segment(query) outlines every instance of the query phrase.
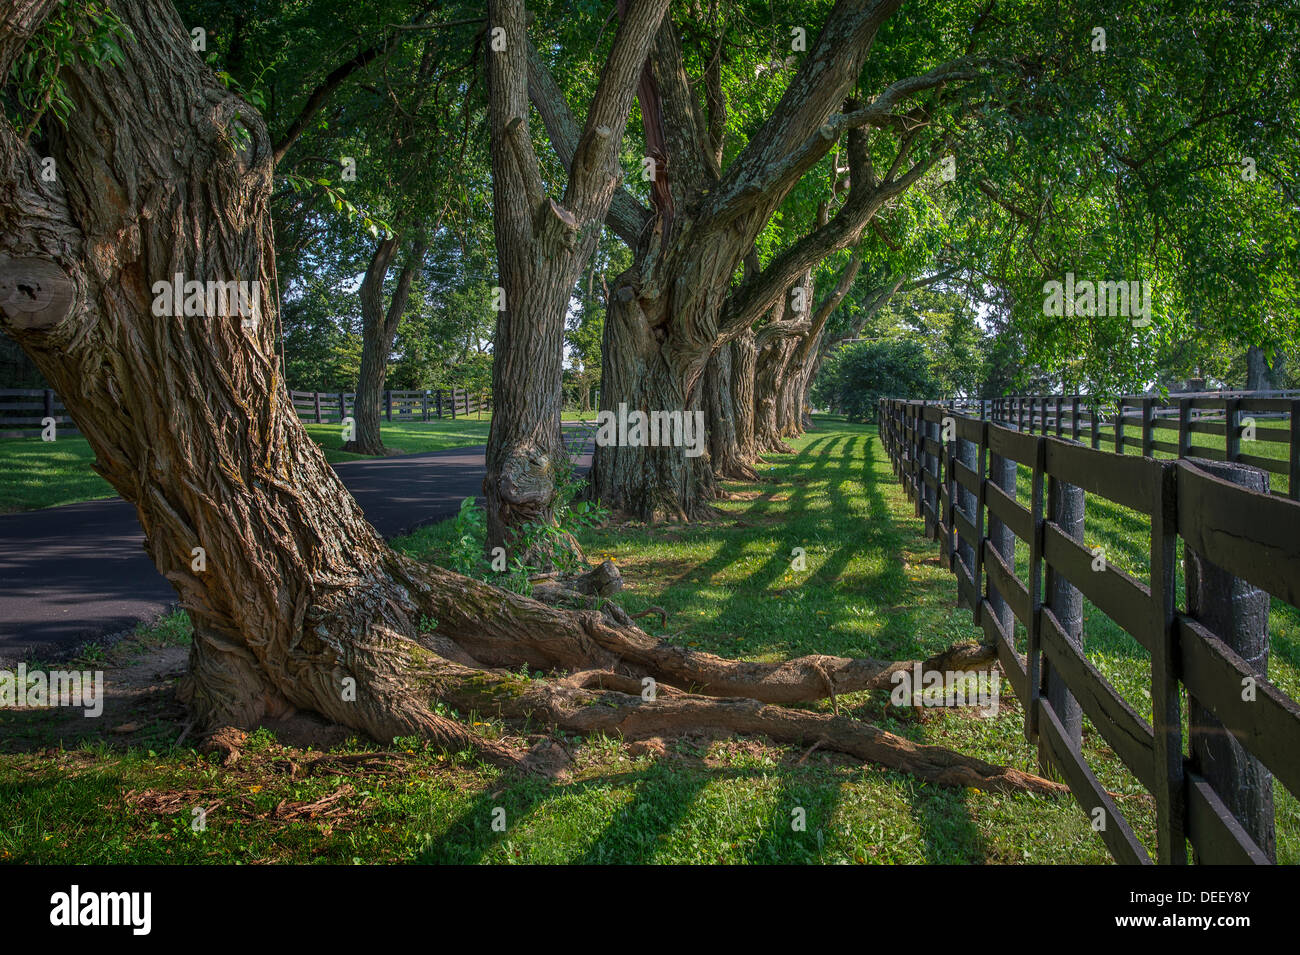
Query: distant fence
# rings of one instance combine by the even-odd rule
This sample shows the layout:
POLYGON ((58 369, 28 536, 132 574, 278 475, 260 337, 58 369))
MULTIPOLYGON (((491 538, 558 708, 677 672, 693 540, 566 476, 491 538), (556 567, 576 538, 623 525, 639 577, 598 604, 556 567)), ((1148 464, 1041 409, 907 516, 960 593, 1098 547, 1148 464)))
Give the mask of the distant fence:
MULTIPOLYGON (((1197 861, 1209 863, 1268 863, 1272 852, 1272 773, 1291 793, 1300 795, 1300 706, 1266 679, 1268 597, 1300 607, 1300 503, 1246 489, 1208 472, 1230 468, 1204 460, 1164 460, 1095 449, 1064 438, 1030 434, 988 419, 1008 413, 1025 428, 1063 427, 1080 435, 1080 407, 1039 398, 975 403, 982 416, 967 414, 953 403, 881 400, 880 433, 894 469, 956 578, 960 600, 970 607, 1025 710, 1025 736, 1067 783, 1116 860, 1130 864, 1154 861, 1083 756, 1079 731, 1084 714, 1155 801, 1157 857, 1161 863, 1185 863, 1189 843, 1197 861), (1082 600, 1086 599, 1150 652, 1151 724, 1126 701, 1083 653, 1082 600), (1101 560, 1082 543, 1086 494, 1136 511, 1150 527, 1150 579, 1144 582, 1101 560), (1189 582, 1180 610, 1176 558, 1181 537, 1189 582), (1265 656, 1245 652, 1242 633, 1260 634, 1260 601, 1265 656), (1031 472, 1028 508, 1016 499, 1019 465, 1031 472), (1028 546, 1027 579, 1016 575, 1015 539, 1028 546), (1184 739, 1179 687, 1188 692, 1188 731, 1184 739), (1226 745, 1235 748, 1231 759, 1206 758, 1226 745), (1025 654, 1016 650, 1017 620, 1025 632, 1025 654)), ((1294 434, 1295 406, 1254 398, 1228 399, 1223 431, 1230 440, 1237 411, 1290 412, 1294 434)), ((1179 401, 1179 441, 1172 451, 1205 451, 1190 442, 1197 411, 1213 409, 1194 398, 1179 401)), ((1156 404, 1140 398, 1143 449, 1155 448, 1156 404)), ((1111 447, 1127 447, 1124 416, 1111 447)), ((1102 421, 1091 418, 1090 442, 1096 445, 1102 421)))
MULTIPOLYGON (((491 393, 474 392, 459 388, 417 391, 384 391, 380 409, 386 420, 428 420, 463 417, 491 411, 491 393)), ((301 419, 314 423, 340 422, 355 412, 355 393, 290 391, 290 395, 301 419)))
POLYGON ((959 401, 950 405, 1023 431, 1087 441, 1092 448, 1131 448, 1150 458, 1158 453, 1240 463, 1288 477, 1287 497, 1300 501, 1300 391, 1257 391, 1175 394, 1164 401, 1150 396, 1126 397, 1104 404, 1085 396, 1017 396, 982 401, 959 401), (1224 438, 1225 448, 1207 447, 1199 435, 1214 435, 1224 438), (1280 455, 1254 454, 1265 446, 1275 446, 1280 455))
POLYGON ((45 419, 53 418, 59 433, 77 433, 77 429, 55 392, 50 389, 0 389, 0 438, 41 436, 45 419))
MULTIPOLYGON (((473 392, 460 388, 420 391, 384 391, 380 410, 387 420, 424 420, 464 417, 491 411, 490 393, 473 392)), ((0 389, 0 438, 41 436, 44 419, 53 418, 59 434, 77 433, 77 429, 58 396, 52 389, 0 389)), ((316 423, 338 422, 355 412, 355 393, 290 391, 290 396, 301 420, 316 423)))

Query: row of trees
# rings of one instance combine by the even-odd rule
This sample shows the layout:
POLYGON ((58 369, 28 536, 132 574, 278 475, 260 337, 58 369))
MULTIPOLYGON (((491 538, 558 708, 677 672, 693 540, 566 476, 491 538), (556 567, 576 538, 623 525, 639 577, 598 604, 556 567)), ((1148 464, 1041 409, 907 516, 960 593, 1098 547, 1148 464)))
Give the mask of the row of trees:
MULTIPOLYGON (((15 0, 0 17, 0 75, 10 78, 0 136, 0 270, 5 326, 59 392, 97 454, 97 468, 138 510, 153 560, 175 585, 196 626, 186 696, 201 722, 243 725, 295 706, 383 737, 412 731, 509 760, 507 752, 434 711, 436 703, 532 714, 573 729, 659 732, 700 721, 787 738, 829 734, 830 745, 948 780, 981 778, 988 768, 915 753, 860 725, 827 727, 813 714, 728 706, 682 692, 646 719, 631 695, 641 676, 718 695, 788 703, 873 685, 888 664, 820 659, 745 665, 665 646, 604 614, 561 611, 401 557, 378 538, 292 413, 277 352, 294 308, 309 340, 313 300, 358 279, 362 339, 356 449, 378 450, 378 394, 411 297, 491 289, 494 413, 487 460, 488 545, 514 547, 525 527, 550 522, 565 459, 559 429, 566 338, 590 369, 599 328, 600 407, 704 412, 710 453, 688 458, 679 449, 597 448, 591 491, 607 504, 643 519, 706 516, 719 478, 751 476, 756 457, 803 428, 808 388, 833 341, 856 336, 901 291, 956 289, 1012 329, 1000 374, 1020 363, 1100 386, 1157 370, 1163 350, 1181 341, 1200 354, 1256 346, 1266 358, 1295 337, 1296 10, 1291 3, 1183 4, 1177 16, 1138 6, 933 2, 904 10, 900 1, 619 0, 612 11, 498 0, 488 4, 316 1, 270 8, 209 2, 15 0), (1124 315, 1047 320, 1041 286, 1065 273, 1152 280, 1158 293, 1151 327, 1139 330, 1124 315), (263 295, 261 324, 153 317, 151 284, 178 274, 200 281, 251 280, 263 295), (494 667, 582 670, 583 678, 518 691, 494 667), (206 571, 193 570, 193 548, 206 549, 206 571)), ((1000 771, 993 785, 1034 785, 1000 771)))

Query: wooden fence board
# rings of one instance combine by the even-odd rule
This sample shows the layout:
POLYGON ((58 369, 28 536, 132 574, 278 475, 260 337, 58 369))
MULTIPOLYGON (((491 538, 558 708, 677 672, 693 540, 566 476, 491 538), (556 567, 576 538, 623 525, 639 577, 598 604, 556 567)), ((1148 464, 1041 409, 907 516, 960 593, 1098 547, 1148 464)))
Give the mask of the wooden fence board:
POLYGON ((1021 540, 1027 542, 1032 534, 1032 518, 1029 510, 1018 503, 999 487, 989 483, 987 493, 987 502, 990 512, 1000 520, 1021 540))
POLYGON ((1095 559, 1090 550, 1069 537, 1055 523, 1047 522, 1044 533, 1044 558, 1069 580, 1085 597, 1150 651, 1155 638, 1151 632, 1150 602, 1151 596, 1149 588, 1125 572, 1106 563, 1103 570, 1093 571, 1092 566, 1095 559))
POLYGON ((1011 608, 1014 616, 1028 628, 1030 619, 1030 596, 1026 587, 1009 569, 999 553, 993 547, 987 539, 981 543, 985 549, 984 556, 985 567, 989 575, 989 581, 1011 608))
POLYGON ((1047 445, 1047 470, 1050 475, 1093 492, 1132 509, 1149 515, 1151 496, 1161 465, 1144 458, 1126 455, 1099 454, 1092 449, 1067 442, 1049 439, 1047 445))
POLYGON ((1219 479, 1183 460, 1178 463, 1178 527, 1188 546, 1216 564, 1295 606, 1300 606, 1300 504, 1280 497, 1261 495, 1219 479))
POLYGON ((1203 863, 1214 865, 1268 865, 1269 860, 1232 815, 1206 779, 1189 770, 1185 774, 1188 836, 1203 863))
POLYGON ((1178 619, 1182 668, 1180 676, 1189 693, 1213 712, 1239 742, 1270 769, 1277 778, 1293 792, 1300 793, 1300 705, 1252 670, 1231 648, 1197 621, 1180 614, 1178 619), (1252 700, 1242 700, 1246 678, 1253 680, 1255 694, 1252 700))
POLYGON ((1085 713, 1115 752, 1143 786, 1149 790, 1154 788, 1153 734, 1149 724, 1127 703, 1093 665, 1066 636, 1054 614, 1048 608, 1044 608, 1043 646, 1054 668, 1059 670, 1065 682, 1085 713))
POLYGON ((1093 809, 1100 807, 1105 812, 1105 825, 1099 834, 1118 863, 1125 864, 1151 864, 1152 860, 1107 792, 1097 779, 1078 750, 1066 743, 1064 730, 1055 714, 1045 700, 1039 700, 1040 715, 1039 724, 1042 736, 1052 761, 1091 820, 1093 809))

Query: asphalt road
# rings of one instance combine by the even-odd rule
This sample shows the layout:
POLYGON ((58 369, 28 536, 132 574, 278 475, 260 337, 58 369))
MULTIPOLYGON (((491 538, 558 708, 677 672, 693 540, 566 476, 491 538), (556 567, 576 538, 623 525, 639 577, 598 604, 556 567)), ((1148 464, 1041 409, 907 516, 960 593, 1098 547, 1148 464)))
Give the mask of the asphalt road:
MULTIPOLYGON (((143 549, 144 538, 133 506, 118 498, 0 516, 0 659, 15 660, 28 655, 54 655, 87 640, 133 628, 140 621, 154 619, 176 602, 176 592, 157 570, 143 549)), ((481 486, 485 471, 484 446, 340 463, 335 469, 375 527, 386 538, 400 536, 423 525, 455 515, 466 496, 482 500, 481 486)), ((573 462, 581 472, 591 466, 590 440, 573 462)))

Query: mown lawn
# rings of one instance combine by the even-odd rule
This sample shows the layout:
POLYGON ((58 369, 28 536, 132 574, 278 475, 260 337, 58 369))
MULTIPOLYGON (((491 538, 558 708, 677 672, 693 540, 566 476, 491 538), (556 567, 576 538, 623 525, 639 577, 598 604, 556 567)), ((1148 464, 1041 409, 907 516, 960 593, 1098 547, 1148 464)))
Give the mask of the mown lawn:
MULTIPOLYGON (((51 507, 117 496, 112 487, 92 470, 94 454, 85 438, 74 434, 46 443, 38 437, 0 439, 0 514, 51 507)), ((485 444, 488 438, 491 412, 481 415, 429 421, 398 421, 381 423, 381 433, 386 447, 394 453, 411 454, 485 444)), ((365 456, 341 451, 342 437, 341 426, 336 423, 304 425, 309 434, 325 451, 327 460, 332 463, 364 459, 365 456)), ((595 420, 595 412, 582 413, 567 411, 562 415, 565 421, 595 420)))
MULTIPOLYGON (((386 749, 354 740, 326 753, 304 750, 261 730, 231 767, 176 742, 183 718, 163 685, 142 718, 107 715, 91 737, 81 716, 60 722, 8 710, 0 718, 0 859, 18 862, 479 862, 1106 863, 1110 856, 1073 800, 938 787, 818 750, 698 735, 640 746, 613 739, 565 740, 574 758, 567 775, 548 781, 503 774, 467 756, 443 757, 410 740, 386 749), (208 807, 205 832, 193 832, 194 809, 208 807), (807 829, 791 828, 801 808, 807 829)), ((632 613, 656 604, 669 612, 666 628, 649 616, 640 622, 673 641, 740 658, 769 660, 809 652, 914 659, 977 635, 967 611, 955 608, 955 585, 893 476, 874 429, 822 419, 791 456, 773 456, 755 485, 734 485, 717 522, 684 526, 607 526, 581 535, 590 560, 610 556, 628 580, 620 600, 632 613), (793 549, 803 548, 806 567, 794 570, 793 549)), ((983 718, 970 709, 896 709, 884 693, 840 697, 840 708, 906 736, 1032 771, 1037 757, 1021 735, 1023 713, 1006 686, 997 717, 983 718)), ((1095 767, 1140 835, 1151 840, 1154 805, 1090 727, 1084 744, 1095 767)), ((1101 632, 1089 650, 1140 710, 1142 659, 1101 632)), ((148 665, 151 653, 173 652, 185 619, 179 617, 110 653, 148 665)), ((1300 861, 1297 803, 1283 793, 1278 808, 1280 861, 1300 861)), ((401 542, 412 553, 436 559, 452 545, 446 524, 424 529, 401 542)), ((1294 629, 1274 659, 1283 686, 1295 687, 1294 629)), ((515 738, 519 731, 477 714, 462 714, 488 733, 515 738)), ((1115 537, 1117 553, 1128 545, 1121 523, 1095 529, 1115 537)))
MULTIPOLYGON (((117 496, 115 490, 91 469, 95 455, 84 437, 71 435, 46 443, 38 437, 0 439, 0 513, 37 509, 117 496)), ((397 453, 418 453, 486 443, 491 415, 486 415, 480 420, 476 417, 381 424, 381 431, 386 447, 397 453)), ((310 437, 324 448, 327 460, 333 463, 361 459, 365 456, 339 451, 342 441, 340 425, 335 424, 306 424, 310 437)))

